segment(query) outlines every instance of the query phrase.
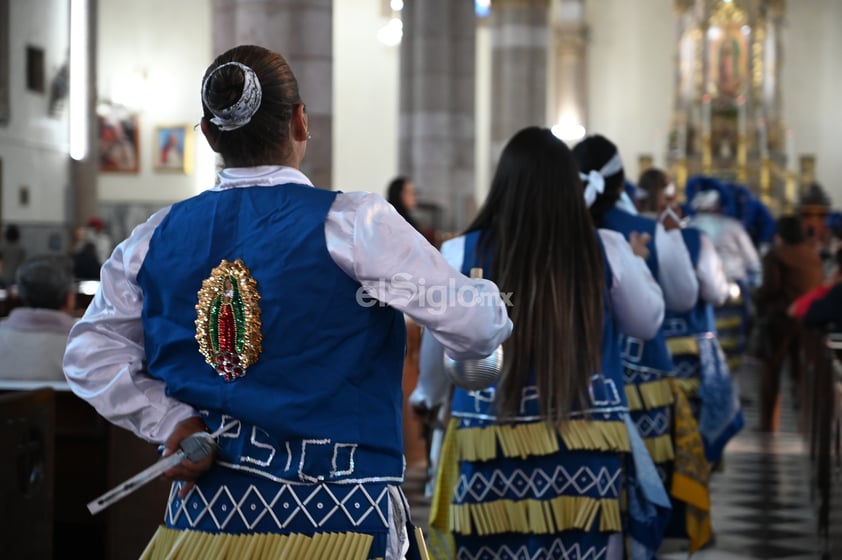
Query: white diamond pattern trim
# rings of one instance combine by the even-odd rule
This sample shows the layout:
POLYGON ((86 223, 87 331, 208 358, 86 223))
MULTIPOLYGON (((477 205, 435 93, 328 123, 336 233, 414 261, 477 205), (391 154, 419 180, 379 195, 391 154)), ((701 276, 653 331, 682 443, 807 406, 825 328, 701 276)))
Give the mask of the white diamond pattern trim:
POLYGON ((526 497, 540 499, 552 488, 555 495, 561 495, 571 488, 579 495, 583 495, 595 487, 601 497, 615 498, 617 494, 610 491, 618 485, 621 471, 612 471, 602 466, 596 473, 589 467, 580 467, 572 475, 562 466, 557 466, 551 475, 541 469, 535 469, 529 477, 522 469, 517 469, 508 475, 500 470, 495 470, 489 479, 481 473, 474 473, 469 478, 465 475, 460 475, 456 488, 455 497, 457 502, 462 502, 468 494, 476 502, 488 501, 490 494, 492 499, 503 499, 511 492, 521 500, 526 497))
POLYGON ((457 551, 457 560, 545 560, 549 559, 578 560, 603 560, 607 558, 607 547, 599 549, 595 547, 589 547, 583 550, 579 543, 575 543, 567 548, 559 538, 548 548, 541 548, 531 555, 526 545, 516 548, 511 548, 506 545, 499 549, 494 549, 484 546, 478 550, 475 555, 462 548, 457 551))
POLYGON ((635 419, 635 423, 642 437, 646 438, 663 435, 669 431, 670 421, 670 413, 668 408, 662 408, 645 412, 644 414, 635 419))
POLYGON ((178 507, 174 506, 183 483, 176 483, 171 486, 166 512, 167 520, 174 526, 183 515, 190 527, 196 527, 206 515, 210 516, 217 530, 224 531, 236 513, 248 529, 254 529, 266 515, 270 516, 278 530, 285 529, 298 514, 304 515, 314 529, 320 529, 336 512, 341 511, 352 525, 357 527, 375 511, 383 527, 388 527, 388 521, 384 511, 388 511, 388 503, 380 505, 384 500, 389 501, 388 487, 384 487, 376 496, 372 496, 363 485, 356 485, 341 501, 327 485, 318 485, 303 499, 297 495, 292 486, 284 485, 269 499, 255 485, 250 485, 238 501, 227 486, 220 487, 209 502, 199 487, 193 487, 183 501, 178 500, 178 507), (276 506, 283 498, 287 498, 281 507, 290 512, 282 519, 278 519, 276 506), (258 506, 254 499, 262 506, 262 511, 256 512, 258 506), (255 516, 250 522, 249 508, 255 516), (316 508, 308 507, 312 502, 316 508))

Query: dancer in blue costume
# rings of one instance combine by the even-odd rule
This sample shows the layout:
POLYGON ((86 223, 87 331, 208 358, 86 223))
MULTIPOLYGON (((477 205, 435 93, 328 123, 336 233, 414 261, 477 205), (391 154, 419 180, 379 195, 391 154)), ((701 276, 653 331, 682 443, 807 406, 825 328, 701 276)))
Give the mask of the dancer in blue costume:
POLYGON ((693 213, 688 223, 706 234, 713 244, 722 261, 726 277, 730 285, 728 298, 724 304, 716 307, 714 311, 718 336, 728 362, 729 370, 735 374, 739 371, 747 344, 748 326, 751 316, 750 291, 757 287, 760 281, 761 264, 757 249, 742 224, 727 213, 735 206, 731 192, 717 180, 709 177, 693 177, 689 183, 690 208, 693 213))
MULTIPOLYGON (((675 382, 690 406, 704 447, 689 450, 699 453, 695 466, 686 473, 678 472, 678 476, 698 477, 695 492, 685 497, 692 501, 688 514, 687 500, 674 500, 670 536, 687 536, 687 514, 709 518, 709 507, 705 511, 704 506, 709 500, 706 475, 710 474, 710 468, 719 462, 725 445, 745 425, 736 386, 730 374, 725 357, 717 338, 713 308, 727 299, 729 288, 722 262, 707 235, 695 228, 685 226, 681 231, 699 281, 699 295, 697 303, 690 311, 682 313, 668 311, 664 323, 665 336, 675 365, 675 382)), ((659 219, 674 213, 673 207, 676 190, 666 173, 653 167, 641 174, 638 187, 646 192, 645 211, 659 219)))
MULTIPOLYGON (((662 319, 664 298, 643 261, 617 232, 594 230, 571 151, 547 129, 533 127, 520 130, 504 148, 487 198, 467 233, 443 244, 442 252, 450 263, 464 272, 477 266, 512 296, 511 315, 516 328, 504 347, 504 371, 497 385, 482 391, 453 390, 450 421, 442 450, 431 514, 431 535, 446 538, 434 541, 437 558, 622 558, 627 524, 619 503, 625 482, 624 464, 635 441, 644 458, 649 457, 628 417, 617 338, 618 328, 644 339, 654 335, 662 319)), ((422 342, 421 379, 411 398, 414 405, 432 407, 447 400, 448 382, 441 362, 445 350, 426 332, 422 342)), ((669 504, 650 459, 650 480, 659 488, 668 511, 669 504)), ((591 202, 595 194, 591 189, 586 194, 591 202)))
POLYGON ((71 388, 111 421, 173 452, 182 439, 198 431, 233 427, 218 438, 217 454, 196 464, 186 459, 165 475, 174 482, 165 515, 166 525, 149 544, 156 554, 167 555, 169 544, 207 534, 204 546, 221 546, 232 541, 220 535, 247 535, 237 546, 263 549, 263 558, 276 557, 258 534, 271 534, 298 547, 294 558, 404 558, 409 547, 408 508, 399 487, 405 474, 401 431, 401 377, 405 342, 404 313, 420 324, 457 359, 488 356, 512 331, 505 304, 491 280, 472 280, 452 269, 437 251, 380 196, 365 192, 343 193, 315 188, 299 168, 308 143, 308 119, 293 73, 281 55, 256 46, 240 46, 221 55, 209 66, 202 82, 202 129, 208 142, 225 160, 219 183, 203 193, 157 212, 117 248, 102 269, 102 284, 88 310, 70 334, 64 367, 71 388), (431 306, 420 299, 420 289, 436 289, 448 297, 444 305, 431 306), (480 305, 449 304, 462 291, 478 297, 480 305), (328 542, 333 552, 314 552, 328 542))
MULTIPOLYGON (((649 254, 647 265, 662 289, 667 310, 682 312, 689 310, 696 302, 698 282, 677 222, 673 219, 665 220, 664 224, 650 218, 634 214, 616 204, 622 192, 625 176, 621 158, 616 146, 604 136, 594 135, 584 139, 572 149, 580 170, 580 176, 597 190, 599 194, 590 210, 597 226, 619 232, 631 241, 638 235, 647 235, 649 254)), ((674 366, 667 347, 663 330, 659 328, 656 337, 647 341, 630 333, 622 333, 621 344, 627 396, 632 415, 665 482, 669 465, 675 457, 670 431, 673 394, 668 378, 673 374, 674 366)))
MULTIPOLYGON (((742 426, 742 416, 724 356, 718 342, 713 310, 727 300, 729 288, 723 264, 708 236, 699 229, 687 226, 681 230, 699 281, 699 295, 697 303, 690 311, 683 313, 667 311, 664 326, 668 345, 676 365, 675 378, 693 403, 705 444, 707 460, 714 464, 719 461, 725 444, 742 426)), ((648 192, 647 209, 660 218, 673 213, 675 190, 664 171, 654 168, 642 173, 639 186, 648 192)))

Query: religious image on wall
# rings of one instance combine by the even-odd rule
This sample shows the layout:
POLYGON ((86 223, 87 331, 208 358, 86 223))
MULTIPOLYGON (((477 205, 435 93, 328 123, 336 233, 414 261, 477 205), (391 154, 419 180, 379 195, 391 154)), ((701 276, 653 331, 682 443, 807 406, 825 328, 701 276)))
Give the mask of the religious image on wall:
POLYGON ((713 95, 714 105, 721 108, 736 106, 738 97, 746 95, 749 81, 749 61, 750 49, 748 37, 750 29, 745 23, 744 14, 730 14, 724 17, 718 17, 716 13, 712 19, 718 22, 709 28, 707 45, 708 51, 707 91, 713 95))
POLYGON ((106 111, 101 111, 98 116, 99 126, 99 147, 100 171, 137 173, 139 169, 139 119, 137 115, 120 108, 111 108, 106 111))

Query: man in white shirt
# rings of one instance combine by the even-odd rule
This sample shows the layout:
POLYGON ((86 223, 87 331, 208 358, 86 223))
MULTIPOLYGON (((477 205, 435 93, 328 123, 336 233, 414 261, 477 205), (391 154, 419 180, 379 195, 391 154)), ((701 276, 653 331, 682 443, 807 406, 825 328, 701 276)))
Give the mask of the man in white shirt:
POLYGON ((0 354, 3 358, 0 362, 0 378, 14 380, 38 380, 65 381, 62 364, 68 334, 74 322, 71 314, 75 306, 75 292, 72 265, 67 258, 55 255, 44 255, 30 258, 17 269, 16 282, 22 306, 12 310, 9 317, 0 322, 0 354))

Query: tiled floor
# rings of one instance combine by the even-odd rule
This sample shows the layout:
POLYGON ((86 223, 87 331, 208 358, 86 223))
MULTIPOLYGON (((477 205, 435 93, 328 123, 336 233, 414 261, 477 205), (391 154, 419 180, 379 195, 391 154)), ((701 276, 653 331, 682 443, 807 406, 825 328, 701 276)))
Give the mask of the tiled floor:
MULTIPOLYGON (((810 480, 812 471, 808 450, 798 430, 798 418, 787 389, 782 412, 780 433, 769 435, 754 431, 757 421, 755 368, 749 367, 739 374, 742 394, 750 400, 744 406, 747 427, 727 446, 723 471, 714 473, 712 481, 712 515, 715 537, 713 545, 693 555, 692 560, 831 560, 832 556, 822 552, 824 542, 817 534, 815 505, 811 498, 810 480)), ((422 468, 410 468, 407 473, 406 492, 412 507, 412 517, 420 526, 428 519, 429 503, 423 496, 424 472, 422 468)), ((687 560, 686 543, 673 540, 665 544, 658 560, 687 560)), ((842 526, 831 524, 831 533, 842 533, 842 526)))
MULTIPOLYGON (((746 367, 739 374, 742 392, 750 401, 744 404, 746 428, 727 446, 723 470, 713 474, 711 486, 712 515, 715 537, 714 545, 693 555, 692 560, 754 560, 781 559, 794 560, 832 558, 821 553, 823 544, 817 533, 815 506, 811 496, 810 480, 812 471, 808 450, 803 437, 798 431, 798 413, 794 408, 787 383, 781 413, 781 430, 775 434, 766 434, 755 431, 757 420, 755 367, 746 367)), ((663 553, 658 560, 683 560, 687 558, 686 551, 663 553)))

